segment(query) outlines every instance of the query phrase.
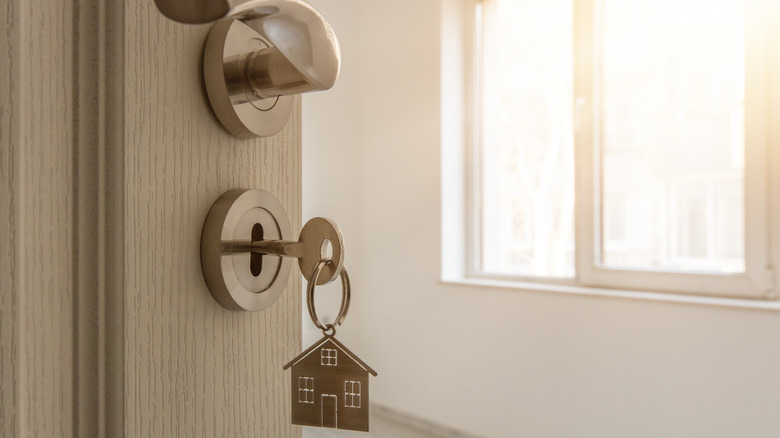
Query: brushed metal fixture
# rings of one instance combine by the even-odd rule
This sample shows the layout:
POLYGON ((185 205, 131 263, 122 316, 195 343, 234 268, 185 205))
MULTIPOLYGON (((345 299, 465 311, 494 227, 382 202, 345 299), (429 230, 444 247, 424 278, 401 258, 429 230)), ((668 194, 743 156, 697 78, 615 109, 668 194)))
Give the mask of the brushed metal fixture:
POLYGON ((306 299, 309 314, 315 325, 323 331, 324 337, 286 364, 283 369, 291 368, 291 379, 293 394, 291 401, 291 415, 293 424, 306 426, 325 427, 369 432, 369 374, 377 376, 376 372, 356 355, 335 338, 337 325, 341 325, 347 314, 351 299, 351 289, 349 277, 345 268, 341 269, 342 299, 339 312, 332 323, 323 323, 317 314, 314 301, 314 289, 322 269, 332 262, 322 259, 315 267, 308 279, 306 299), (343 394, 343 411, 336 406, 341 404, 335 394, 343 394))
POLYGON ((228 0, 155 0, 156 5, 161 12, 168 18, 179 22, 191 24, 199 24, 214 21, 224 17, 229 13, 231 6, 228 0))
POLYGON ((230 132, 239 137, 272 136, 284 127, 292 110, 294 94, 329 89, 334 85, 339 73, 341 55, 338 41, 330 25, 314 8, 300 0, 252 0, 238 3, 226 0, 156 0, 158 9, 171 19, 187 23, 203 23, 226 17, 215 25, 208 38, 204 54, 204 79, 210 102, 219 120, 230 132))
POLYGON ((326 332, 330 330, 335 334, 335 326, 342 324, 348 311, 351 301, 351 286, 349 277, 346 268, 343 266, 340 274, 342 287, 342 299, 339 312, 333 323, 328 324, 324 324, 317 315, 314 303, 314 296, 315 286, 319 280, 319 276, 324 268, 331 262, 323 259, 316 264, 308 279, 307 286, 307 309, 312 320, 317 327, 326 332))
POLYGON ((318 285, 326 284, 336 279, 341 273, 344 261, 344 243, 341 231, 333 221, 323 218, 313 218, 306 223, 301 231, 298 241, 293 241, 291 228, 288 217, 280 201, 269 192, 257 189, 237 189, 226 192, 218 198, 207 215, 201 238, 201 263, 205 281, 214 298, 223 306, 232 310, 258 311, 269 307, 278 299, 287 283, 293 258, 297 258, 301 272, 306 276, 310 275, 322 260, 328 260, 317 280, 318 285), (326 248, 331 248, 332 254, 327 253, 326 248))

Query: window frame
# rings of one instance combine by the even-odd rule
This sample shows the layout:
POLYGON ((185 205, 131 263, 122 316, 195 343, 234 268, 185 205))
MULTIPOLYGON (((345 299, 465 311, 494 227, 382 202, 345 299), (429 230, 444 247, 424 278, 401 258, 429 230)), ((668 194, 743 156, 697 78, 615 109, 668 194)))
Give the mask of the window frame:
POLYGON ((471 25, 463 24, 463 30, 471 35, 469 45, 464 43, 466 106, 473 109, 463 112, 466 119, 464 165, 466 193, 464 222, 466 239, 463 278, 475 279, 642 291, 730 298, 778 299, 775 288, 777 274, 773 262, 777 260, 779 227, 770 220, 780 211, 780 201, 770 198, 777 190, 780 170, 777 154, 771 154, 771 142, 780 139, 778 123, 772 125, 771 118, 778 119, 778 114, 771 114, 772 108, 780 107, 780 81, 771 81, 773 71, 779 71, 780 57, 771 55, 780 45, 780 31, 770 31, 771 17, 780 16, 780 6, 765 0, 746 0, 745 20, 752 24, 745 27, 746 82, 745 87, 745 172, 744 176, 745 240, 745 272, 735 274, 693 273, 623 269, 600 266, 601 219, 600 148, 597 137, 601 127, 597 68, 602 45, 598 43, 599 0, 573 0, 574 10, 574 90, 572 104, 574 119, 574 147, 575 277, 562 279, 519 276, 486 272, 481 269, 481 189, 480 166, 482 149, 479 122, 482 109, 480 68, 481 20, 478 10, 483 0, 469 0, 471 25))
POLYGON ((298 403, 309 404, 314 404, 314 378, 312 377, 300 376, 298 379, 298 403), (301 400, 301 395, 303 395, 303 400, 301 400), (303 382, 303 387, 300 386, 303 382), (311 388, 308 388, 310 384, 311 388), (308 399, 311 398, 311 400, 308 399))
POLYGON ((345 407, 352 408, 358 408, 358 409, 362 407, 362 383, 359 381, 353 381, 349 380, 344 382, 344 387, 345 399, 344 403, 345 407), (352 392, 348 391, 347 385, 351 385, 352 392), (347 402, 351 399, 351 403, 347 402), (357 404, 355 404, 355 400, 357 400, 357 404), (354 389, 357 388, 357 391, 354 389))
POLYGON ((338 363, 338 350, 334 349, 322 348, 321 351, 321 366, 327 366, 336 367, 338 363))

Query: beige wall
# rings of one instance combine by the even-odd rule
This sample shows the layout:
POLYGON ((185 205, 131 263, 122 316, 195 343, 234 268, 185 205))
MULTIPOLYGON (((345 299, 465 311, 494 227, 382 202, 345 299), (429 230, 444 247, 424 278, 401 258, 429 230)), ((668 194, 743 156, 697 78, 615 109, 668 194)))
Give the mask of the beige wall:
MULTIPOLYGON (((304 97, 304 220, 315 215, 330 216, 342 225, 348 247, 347 260, 354 287, 353 307, 338 337, 380 373, 372 382, 372 401, 484 437, 740 437, 780 437, 780 423, 775 419, 780 408, 780 312, 441 284, 440 280, 441 216, 440 1, 311 0, 332 23, 343 44, 344 68, 336 88, 304 97)), ((304 346, 318 335, 304 318, 304 346)), ((338 293, 333 286, 321 295, 333 299, 338 293)), ((336 313, 331 302, 325 313, 336 313)))

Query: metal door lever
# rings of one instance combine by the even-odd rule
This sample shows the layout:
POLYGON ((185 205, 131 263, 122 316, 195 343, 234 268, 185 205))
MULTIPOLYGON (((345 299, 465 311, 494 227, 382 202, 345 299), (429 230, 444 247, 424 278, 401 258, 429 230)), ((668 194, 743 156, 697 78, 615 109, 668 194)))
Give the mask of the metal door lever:
POLYGON ((228 0, 155 0, 159 10, 173 20, 188 23, 203 23, 223 18, 212 30, 207 41, 204 56, 204 78, 210 102, 219 120, 230 132, 239 137, 270 136, 280 131, 286 123, 292 110, 293 95, 313 91, 329 89, 334 85, 339 73, 341 56, 338 41, 330 25, 314 8, 300 0, 252 0, 237 4, 228 0))

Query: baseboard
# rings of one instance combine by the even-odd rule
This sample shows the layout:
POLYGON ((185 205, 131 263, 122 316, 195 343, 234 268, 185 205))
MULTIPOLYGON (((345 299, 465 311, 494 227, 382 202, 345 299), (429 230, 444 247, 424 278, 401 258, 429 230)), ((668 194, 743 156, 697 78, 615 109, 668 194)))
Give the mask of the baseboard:
POLYGON ((420 434, 421 437, 432 438, 482 438, 475 435, 470 434, 451 428, 420 417, 385 406, 376 404, 371 407, 372 420, 384 420, 387 424, 399 428, 410 429, 420 434))
POLYGON ((446 426, 441 425, 423 418, 382 405, 372 404, 370 414, 370 427, 371 431, 367 434, 333 429, 325 429, 304 427, 303 438, 337 438, 352 437, 379 438, 482 438, 475 435, 465 433, 446 426))

